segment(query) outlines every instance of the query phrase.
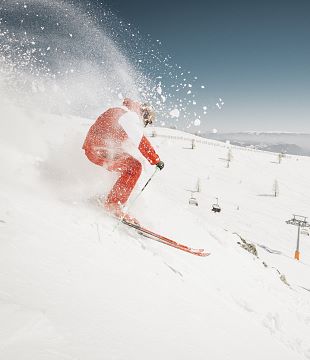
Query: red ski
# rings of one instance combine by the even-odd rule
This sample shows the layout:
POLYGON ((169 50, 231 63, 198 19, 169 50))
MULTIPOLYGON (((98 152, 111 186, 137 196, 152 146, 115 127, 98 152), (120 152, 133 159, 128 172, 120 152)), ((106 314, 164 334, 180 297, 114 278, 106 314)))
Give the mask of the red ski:
POLYGON ((137 232, 144 236, 167 245, 178 249, 189 253, 195 255, 203 257, 210 255, 211 254, 204 251, 206 250, 202 249, 194 249, 185 245, 178 243, 175 241, 163 236, 153 232, 153 231, 147 229, 138 225, 122 220, 122 223, 137 230, 137 232))

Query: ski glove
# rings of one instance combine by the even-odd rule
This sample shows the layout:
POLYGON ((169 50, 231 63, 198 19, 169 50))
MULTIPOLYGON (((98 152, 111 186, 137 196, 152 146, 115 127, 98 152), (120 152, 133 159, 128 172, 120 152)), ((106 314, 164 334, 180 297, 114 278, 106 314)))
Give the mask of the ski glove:
POLYGON ((164 168, 164 162, 163 161, 159 161, 156 165, 157 169, 158 167, 160 171, 161 170, 164 168))

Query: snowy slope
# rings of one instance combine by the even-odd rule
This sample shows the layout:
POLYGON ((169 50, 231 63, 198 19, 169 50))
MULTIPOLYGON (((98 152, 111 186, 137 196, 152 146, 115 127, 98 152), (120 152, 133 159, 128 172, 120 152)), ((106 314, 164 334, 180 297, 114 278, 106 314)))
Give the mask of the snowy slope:
MULTIPOLYGON (((203 247, 213 254, 206 258, 199 258, 141 237, 121 225, 114 231, 115 221, 107 216, 96 201, 107 192, 116 177, 88 162, 80 148, 92 120, 30 112, 2 102, 1 106, 5 108, 5 117, 0 120, 0 167, 0 358, 8 360, 127 359, 288 359, 310 359, 310 238, 301 236, 301 261, 293 260, 297 229, 285 223, 294 213, 308 216, 310 208, 310 197, 308 185, 310 181, 310 158, 289 156, 277 165, 277 155, 232 147, 233 161, 226 167, 227 148, 215 141, 196 138, 196 149, 189 150, 191 135, 164 128, 155 129, 158 136, 149 138, 165 163, 165 169, 156 176, 130 211, 147 227, 194 247, 203 247), (195 194, 200 206, 196 207, 188 205, 190 193, 186 189, 194 189, 199 177, 202 192, 195 194), (239 247, 240 237, 257 246, 258 258, 239 247), (222 207, 220 215, 209 211, 217 196, 222 207), (275 178, 279 185, 279 197, 270 196, 275 178)), ((139 183, 140 188, 155 169, 144 162, 144 175, 139 183)))

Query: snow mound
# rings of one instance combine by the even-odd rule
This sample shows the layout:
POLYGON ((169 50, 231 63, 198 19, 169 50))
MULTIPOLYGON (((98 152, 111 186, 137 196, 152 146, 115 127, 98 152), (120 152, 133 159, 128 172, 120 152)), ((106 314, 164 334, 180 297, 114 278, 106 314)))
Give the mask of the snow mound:
MULTIPOLYGON (((285 223, 293 212, 309 214, 309 158, 286 157, 279 165, 275 161, 277 154, 251 151, 169 129, 158 128, 150 129, 151 141, 165 163, 165 168, 156 175, 131 210, 146 227, 193 247, 202 247, 211 252, 208 258, 199 258, 144 238, 121 225, 115 229, 115 221, 105 214, 100 202, 116 179, 110 173, 88 162, 81 148, 91 120, 77 117, 46 114, 22 109, 1 99, 6 121, 1 121, 0 144, 1 178, 0 199, 0 355, 6 359, 145 359, 172 358, 185 359, 262 358, 271 356, 283 359, 306 359, 309 355, 309 270, 310 246, 306 238, 301 239, 301 262, 294 261, 295 229, 285 223), (200 191, 194 193, 199 205, 191 206, 188 202, 190 191, 196 191, 199 179, 200 191), (272 197, 272 185, 276 177, 279 184, 280 196, 272 197), (221 214, 210 210, 217 197, 222 208, 221 214), (225 166, 229 149, 234 154, 229 167, 225 166), (191 139, 195 139, 195 149, 190 149, 191 139), (246 251, 253 248, 246 244, 252 244, 258 253, 246 251)), ((144 174, 137 185, 141 188, 154 169, 144 162, 144 174)))

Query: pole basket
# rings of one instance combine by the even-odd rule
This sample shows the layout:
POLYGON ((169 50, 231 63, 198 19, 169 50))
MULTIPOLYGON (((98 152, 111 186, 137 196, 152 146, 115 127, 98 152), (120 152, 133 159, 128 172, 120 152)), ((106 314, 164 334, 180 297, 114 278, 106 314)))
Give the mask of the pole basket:
POLYGON ((293 257, 297 260, 300 260, 300 253, 297 249, 295 252, 295 256, 293 257))

